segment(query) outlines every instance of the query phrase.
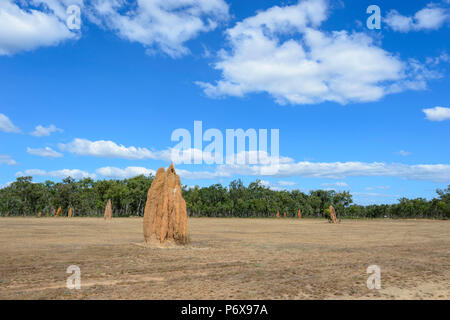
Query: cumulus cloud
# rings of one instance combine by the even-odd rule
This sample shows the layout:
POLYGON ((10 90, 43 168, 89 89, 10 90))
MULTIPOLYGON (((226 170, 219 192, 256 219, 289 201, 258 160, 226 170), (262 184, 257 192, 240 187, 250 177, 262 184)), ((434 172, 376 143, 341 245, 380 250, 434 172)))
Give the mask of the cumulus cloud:
MULTIPOLYGON (((72 142, 64 144, 57 145, 61 151, 66 151, 83 156, 89 156, 138 160, 148 159, 168 161, 176 164, 183 163, 195 163, 202 162, 212 164, 216 160, 214 152, 209 152, 198 149, 192 148, 181 150, 174 148, 168 148, 164 150, 150 150, 144 147, 127 146, 108 140, 102 140, 92 141, 85 139, 76 138, 72 142)), ((269 163, 275 160, 263 151, 245 151, 237 154, 229 155, 224 160, 222 154, 221 161, 229 161, 228 159, 233 158, 233 161, 239 163, 247 163, 254 159, 262 163, 269 163)), ((280 161, 286 161, 283 157, 280 161)))
POLYGON ((135 160, 142 159, 154 159, 155 155, 151 151, 146 148, 134 147, 135 146, 126 147, 123 145, 119 145, 112 141, 99 140, 97 141, 92 141, 85 139, 80 139, 78 138, 67 144, 59 144, 58 146, 60 150, 69 152, 77 155, 101 157, 118 158, 131 159, 135 160))
POLYGON ((1 113, 0 114, 0 131, 6 132, 9 133, 16 133, 20 132, 20 129, 14 125, 10 119, 5 115, 1 113))
POLYGON ((148 53, 153 53, 156 47, 171 57, 178 57, 188 53, 189 49, 184 45, 187 41, 196 37, 199 33, 211 31, 216 28, 219 23, 228 19, 228 4, 223 0, 138 0, 134 6, 127 6, 126 2, 118 0, 94 0, 90 17, 92 21, 114 31, 121 37, 132 42, 138 42, 146 47, 148 53))
POLYGON ((16 165, 17 163, 11 156, 7 155, 0 155, 0 165, 3 164, 12 165, 16 165))
POLYGON ((371 37, 364 33, 350 33, 346 31, 327 32, 319 30, 321 23, 326 20, 328 7, 326 0, 304 0, 295 5, 282 7, 276 6, 245 19, 226 31, 226 36, 231 49, 219 51, 219 61, 213 66, 222 73, 222 78, 215 83, 195 82, 204 89, 205 94, 211 97, 218 97, 227 95, 241 97, 247 94, 264 92, 273 96, 277 103, 310 104, 331 101, 339 103, 376 101, 388 94, 409 89, 424 89, 427 78, 437 76, 428 72, 427 68, 413 60, 405 62, 376 45, 371 37))
POLYGON ((40 176, 56 178, 60 178, 62 179, 67 177, 71 177, 75 179, 92 178, 97 178, 96 174, 77 169, 66 169, 51 171, 42 170, 38 169, 28 169, 30 170, 20 171, 16 173, 16 176, 40 176))
POLYGON ((60 153, 56 151, 49 147, 41 148, 29 148, 28 146, 27 151, 27 153, 43 157, 52 158, 56 158, 63 157, 63 154, 60 153))
POLYGON ((401 14, 395 10, 391 10, 387 15, 385 22, 395 31, 404 32, 426 30, 436 30, 443 26, 444 24, 450 17, 448 9, 429 4, 426 8, 422 9, 414 14, 414 16, 405 16, 401 14))
POLYGON ((54 125, 52 124, 47 127, 40 125, 36 126, 34 131, 30 133, 32 135, 38 137, 49 136, 54 132, 63 132, 63 130, 58 128, 54 125))
POLYGON ((21 51, 27 51, 35 49, 39 47, 53 46, 69 39, 75 39, 79 37, 78 33, 72 31, 67 27, 66 22, 67 17, 65 11, 68 3, 81 5, 82 0, 34 0, 27 2, 23 1, 3 0, 0 3, 0 55, 12 55, 21 51))
POLYGON ((437 106, 433 108, 427 108, 422 110, 425 114, 427 119, 431 121, 442 121, 450 119, 450 108, 437 106))

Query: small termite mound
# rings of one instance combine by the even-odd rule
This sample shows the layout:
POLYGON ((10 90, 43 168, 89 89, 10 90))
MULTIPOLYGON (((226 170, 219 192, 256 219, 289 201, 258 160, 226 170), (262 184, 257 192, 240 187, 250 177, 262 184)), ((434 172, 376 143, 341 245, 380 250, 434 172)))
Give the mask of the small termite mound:
POLYGON ((110 198, 107 202, 107 203, 104 214, 104 219, 108 220, 112 219, 112 206, 110 198))
POLYGON ((336 215, 336 213, 334 208, 331 204, 329 208, 330 214, 330 223, 337 224, 338 222, 336 215))
POLYGON ((63 208, 59 207, 55 214, 56 218, 58 216, 62 216, 62 209, 63 208))

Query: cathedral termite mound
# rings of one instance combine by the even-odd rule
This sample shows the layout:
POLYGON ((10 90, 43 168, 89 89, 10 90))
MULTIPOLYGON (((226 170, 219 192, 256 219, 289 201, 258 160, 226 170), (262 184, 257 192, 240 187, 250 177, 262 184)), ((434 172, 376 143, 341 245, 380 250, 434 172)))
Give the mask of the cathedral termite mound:
POLYGON ((187 216, 186 203, 182 196, 182 192, 180 179, 176 172, 173 164, 166 170, 159 168, 148 192, 144 215, 143 229, 144 233, 144 239, 146 244, 160 244, 165 243, 184 244, 188 244, 187 227, 187 216))

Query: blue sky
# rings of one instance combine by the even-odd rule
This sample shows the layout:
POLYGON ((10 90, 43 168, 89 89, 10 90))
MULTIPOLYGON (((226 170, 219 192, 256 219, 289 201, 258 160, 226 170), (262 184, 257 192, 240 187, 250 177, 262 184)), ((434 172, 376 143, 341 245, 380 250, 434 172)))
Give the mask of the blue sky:
POLYGON ((391 203, 402 197, 434 197, 436 188, 443 188, 450 184, 450 102, 448 89, 450 82, 450 1, 278 1, 185 0, 182 6, 180 1, 46 0, 21 1, 5 0, 0 5, 0 185, 6 185, 21 175, 32 175, 35 181, 60 180, 68 174, 76 178, 89 176, 99 179, 130 177, 140 173, 147 174, 171 163, 167 152, 177 144, 170 137, 175 128, 184 128, 193 133, 194 121, 203 121, 203 130, 217 128, 225 135, 225 129, 279 129, 280 155, 285 159, 277 173, 268 174, 258 165, 235 166, 177 163, 183 184, 205 186, 240 178, 246 183, 259 179, 274 189, 323 189, 350 190, 358 204, 391 203), (375 3, 381 10, 381 29, 368 29, 366 8, 375 3), (67 9, 71 4, 80 7, 81 29, 75 29, 67 23, 67 9))

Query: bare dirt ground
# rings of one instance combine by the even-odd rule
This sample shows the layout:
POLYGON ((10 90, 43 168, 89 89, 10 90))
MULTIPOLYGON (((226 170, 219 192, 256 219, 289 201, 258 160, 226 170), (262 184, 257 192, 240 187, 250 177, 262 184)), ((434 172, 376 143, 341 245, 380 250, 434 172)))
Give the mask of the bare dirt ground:
POLYGON ((143 248, 142 218, 114 218, 111 222, 100 218, 0 218, 0 299, 450 299, 450 221, 410 220, 345 220, 339 225, 332 225, 323 220, 190 218, 189 223, 191 245, 179 248, 143 248), (381 290, 369 290, 366 285, 368 275, 365 271, 369 265, 378 265, 381 269, 381 290), (81 290, 66 289, 67 269, 69 265, 78 265, 81 270, 81 290))

